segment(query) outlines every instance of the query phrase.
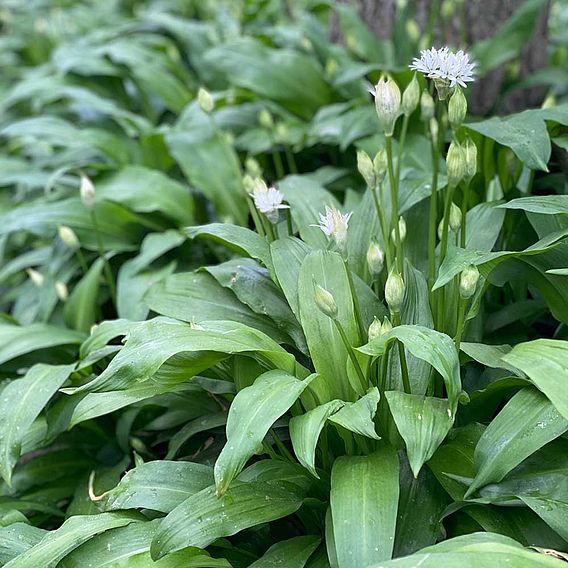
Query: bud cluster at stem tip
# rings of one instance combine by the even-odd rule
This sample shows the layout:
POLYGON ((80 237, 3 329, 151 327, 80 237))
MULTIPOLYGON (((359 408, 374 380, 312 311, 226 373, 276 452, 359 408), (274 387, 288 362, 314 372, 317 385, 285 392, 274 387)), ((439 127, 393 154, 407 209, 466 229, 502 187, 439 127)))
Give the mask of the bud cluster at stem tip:
POLYGON ((446 166, 448 181, 448 185, 451 187, 457 187, 457 186, 463 178, 465 173, 465 157, 463 149, 457 141, 453 140, 449 146, 446 158, 446 166))
POLYGON ((337 305, 333 296, 331 293, 319 285, 315 284, 314 289, 314 298, 316 305, 321 312, 327 316, 332 319, 336 319, 338 315, 338 310, 337 305))
POLYGON ((469 299, 475 293, 480 276, 479 271, 475 265, 470 265, 462 271, 460 277, 459 288, 460 296, 464 299, 469 299))

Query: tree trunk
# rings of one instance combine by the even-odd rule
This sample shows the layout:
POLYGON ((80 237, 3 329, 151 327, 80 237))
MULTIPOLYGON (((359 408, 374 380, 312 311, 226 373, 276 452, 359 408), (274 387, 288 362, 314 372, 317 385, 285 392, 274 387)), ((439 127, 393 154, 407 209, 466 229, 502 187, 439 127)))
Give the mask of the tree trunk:
MULTIPOLYGON (((505 80, 505 71, 502 67, 492 71, 485 77, 476 81, 474 85, 470 103, 473 113, 484 114, 491 110, 508 113, 539 105, 545 95, 542 88, 518 89, 500 98, 505 80)), ((525 0, 463 0, 465 4, 466 37, 465 42, 470 46, 493 35, 525 0)), ((520 79, 524 78, 536 70, 545 66, 547 61, 549 1, 535 23, 532 36, 523 50, 521 56, 520 79)), ((396 9, 397 0, 356 0, 360 16, 378 36, 384 39, 390 37, 396 9)), ((460 8, 456 9, 442 31, 440 26, 433 32, 433 44, 437 46, 446 45, 458 45, 460 36, 460 8)), ((414 3, 416 11, 416 19, 423 33, 427 28, 431 9, 439 9, 441 2, 437 0, 408 0, 414 3)), ((353 0, 336 0, 341 3, 353 3, 353 0)))

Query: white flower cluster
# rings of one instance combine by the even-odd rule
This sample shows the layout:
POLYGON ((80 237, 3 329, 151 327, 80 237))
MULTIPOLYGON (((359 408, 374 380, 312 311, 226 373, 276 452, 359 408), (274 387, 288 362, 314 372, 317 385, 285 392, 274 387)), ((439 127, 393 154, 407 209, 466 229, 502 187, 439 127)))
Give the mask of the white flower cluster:
POLYGON ((265 214, 272 223, 276 223, 278 220, 278 213, 280 209, 286 209, 290 206, 282 204, 283 198, 283 194, 274 187, 267 187, 266 183, 263 180, 259 179, 253 190, 250 194, 254 201, 255 206, 261 213, 265 214))
POLYGON ((474 81, 473 72, 474 74, 475 63, 470 62, 468 54, 461 50, 456 53, 451 52, 448 47, 444 47, 438 50, 433 47, 429 50, 421 50, 421 58, 415 58, 409 67, 413 70, 418 71, 433 79, 440 79, 450 81, 450 87, 454 87, 457 84, 465 88, 466 82, 470 82, 474 81))
POLYGON ((319 213, 320 220, 319 224, 310 226, 319 227, 323 232, 327 236, 334 239, 338 247, 341 251, 345 251, 345 246, 349 219, 351 218, 352 212, 343 215, 339 210, 334 207, 330 207, 326 206, 325 214, 319 213))

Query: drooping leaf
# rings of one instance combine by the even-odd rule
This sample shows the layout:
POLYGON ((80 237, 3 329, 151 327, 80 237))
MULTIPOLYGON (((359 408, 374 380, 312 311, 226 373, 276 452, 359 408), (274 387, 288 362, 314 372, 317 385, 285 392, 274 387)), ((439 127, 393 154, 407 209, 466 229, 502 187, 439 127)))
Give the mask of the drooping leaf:
POLYGON ((173 459, 180 449, 191 437, 200 432, 226 425, 227 419, 227 412, 217 412, 219 413, 210 414, 203 416, 188 423, 171 437, 168 447, 168 452, 165 459, 173 459))
POLYGON ((563 417, 549 400, 537 390, 532 388, 525 388, 516 394, 489 425, 480 439, 475 450, 476 475, 466 494, 466 497, 488 483, 501 481, 511 470, 527 457, 544 445, 568 430, 568 420, 563 417), (519 423, 520 416, 524 417, 519 423))
POLYGON ((526 374, 536 386, 540 390, 545 394, 564 418, 568 420, 568 392, 565 387, 568 376, 568 342, 559 340, 545 339, 541 339, 530 342, 522 343, 516 346, 508 353, 503 356, 502 360, 507 364, 512 365, 526 374))
POLYGON ((12 470, 20 455, 24 436, 31 425, 52 397, 68 378, 73 369, 73 365, 59 366, 53 366, 38 364, 31 368, 23 378, 13 380, 3 389, 0 404, 0 472, 4 480, 9 484, 11 484, 12 470))
POLYGON ((115 512, 111 513, 103 513, 96 515, 77 515, 69 518, 57 529, 48 533, 36 544, 6 564, 6 568, 29 568, 33 566, 41 566, 47 568, 53 568, 69 553, 95 535, 111 529, 127 525, 138 520, 138 517, 127 513, 115 512))
POLYGON ((308 385, 318 375, 313 375, 302 381, 286 372, 276 370, 265 373, 256 379, 254 384, 240 391, 235 398, 230 408, 227 423, 227 442, 217 460, 214 469, 216 486, 218 495, 224 495, 231 482, 240 472, 249 458, 259 449, 266 434, 274 422, 291 407, 308 385))
POLYGON ((75 345, 80 343, 84 338, 84 334, 71 330, 41 323, 35 323, 25 326, 21 326, 4 323, 0 323, 0 364, 4 363, 19 356, 39 350, 65 345, 75 345))
POLYGON ((375 427, 374 419, 380 396, 379 390, 373 386, 367 393, 355 402, 345 404, 335 413, 328 417, 331 421, 350 431, 372 439, 379 440, 380 438, 376 432, 375 427))
POLYGON ((453 538, 422 550, 410 556, 370 565, 369 568, 412 568, 418 566, 422 568, 463 568, 467 567, 486 568, 493 568, 497 565, 509 565, 521 568, 562 568, 563 562, 550 556, 527 549, 511 538, 489 532, 487 533, 473 533, 453 538))
POLYGON ((193 462, 176 462, 165 460, 158 460, 144 463, 131 470, 124 476, 116 487, 104 493, 100 505, 104 510, 109 511, 121 509, 150 509, 166 513, 171 511, 189 497, 210 486, 213 481, 213 471, 211 467, 193 462))
POLYGON ((370 566, 391 558, 393 549, 399 496, 399 466, 396 452, 391 446, 384 446, 372 454, 365 456, 342 456, 334 462, 331 478, 331 507, 335 547, 339 568, 350 568, 354 566, 370 566))
POLYGON ((387 391, 385 395, 392 415, 398 430, 405 442, 410 466, 416 478, 424 463, 430 459, 450 430, 453 424, 453 420, 451 406, 447 400, 423 396, 412 395, 397 391, 387 391))
POLYGON ((318 406, 302 415, 292 417, 289 423, 290 436, 295 453, 300 463, 310 471, 314 476, 319 477, 315 468, 315 453, 320 434, 328 418, 342 407, 346 403, 338 400, 333 400, 325 404, 318 406))
POLYGON ((278 542, 274 545, 259 559, 251 564, 249 568, 303 568, 321 541, 319 536, 303 536, 295 537, 288 540, 278 542))
POLYGON ((217 539, 235 534, 249 527, 268 522, 294 513, 302 504, 303 496, 298 487, 284 482, 252 482, 244 483, 236 480, 222 497, 217 497, 214 485, 205 489, 187 499, 167 515, 160 525, 152 542, 151 549, 152 558, 156 560, 171 552, 190 546, 205 548, 217 539))

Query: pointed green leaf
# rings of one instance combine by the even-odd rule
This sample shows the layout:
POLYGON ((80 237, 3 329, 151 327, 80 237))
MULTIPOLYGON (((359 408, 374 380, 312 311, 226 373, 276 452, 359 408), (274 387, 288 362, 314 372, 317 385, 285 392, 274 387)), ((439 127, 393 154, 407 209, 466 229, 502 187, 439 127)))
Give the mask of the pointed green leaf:
POLYGON ((69 553, 95 535, 114 528, 128 525, 139 518, 127 513, 102 513, 95 515, 77 515, 69 518, 57 529, 46 534, 44 538, 32 547, 6 564, 4 568, 29 568, 34 567, 53 568, 69 553))
POLYGON ((486 484, 500 481, 515 467, 538 449, 568 430, 568 422, 547 398, 534 388, 525 388, 516 394, 489 425, 480 439, 475 450, 476 475, 465 496, 467 497, 486 484))
POLYGON ((374 418, 380 397, 379 389, 373 387, 362 397, 358 401, 351 403, 347 403, 329 418, 333 422, 352 432, 372 439, 379 440, 380 438, 376 432, 375 427, 374 418))
POLYGON ((533 382, 549 399, 563 416, 568 420, 568 390, 566 386, 568 382, 568 341, 544 339, 518 344, 508 353, 501 358, 504 362, 511 365, 525 373, 533 382))
POLYGON ((61 366, 53 366, 38 364, 31 368, 23 378, 13 380, 3 389, 0 401, 0 472, 4 480, 10 485, 12 470, 20 456, 23 439, 31 425, 52 397, 68 378, 73 369, 73 365, 61 366))
POLYGON ((331 507, 333 523, 333 531, 339 568, 365 567, 391 558, 393 549, 399 496, 399 466, 396 451, 391 446, 384 446, 373 454, 365 456, 342 456, 334 462, 331 477, 331 507))
POLYGON ((302 415, 292 417, 289 423, 290 436, 295 453, 300 463, 310 471, 314 476, 319 478, 315 468, 315 453, 320 434, 328 418, 338 410, 345 404, 343 401, 334 400, 317 407, 302 415))
POLYGON ((258 451, 266 434, 274 422, 290 408, 309 384, 318 375, 313 375, 302 381, 284 371, 275 370, 265 373, 256 379, 254 384, 239 392, 231 405, 227 422, 227 442, 217 460, 214 468, 217 493, 223 496, 231 482, 240 472, 249 458, 258 451))
POLYGON ((165 517, 158 529, 151 546, 152 557, 156 560, 171 552, 190 546, 205 548, 217 539, 233 535, 247 528, 292 514, 301 506, 303 499, 302 493, 298 487, 284 482, 246 482, 234 481, 223 496, 217 497, 214 485, 209 487, 187 499, 165 517))
POLYGON ((416 478, 423 464, 430 459, 453 425, 452 411, 447 400, 423 396, 411 395, 397 391, 387 391, 385 395, 398 430, 405 442, 410 466, 416 478))
POLYGON ((168 513, 190 496, 211 485, 213 481, 213 472, 212 467, 201 464, 189 462, 176 462, 164 460, 143 463, 129 471, 120 481, 118 485, 103 495, 100 503, 102 508, 107 511, 121 509, 149 509, 168 513))
POLYGON ((304 568, 308 560, 318 546, 322 539, 317 536, 299 536, 285 541, 281 541, 270 547, 268 551, 259 559, 251 564, 248 568, 304 568))

